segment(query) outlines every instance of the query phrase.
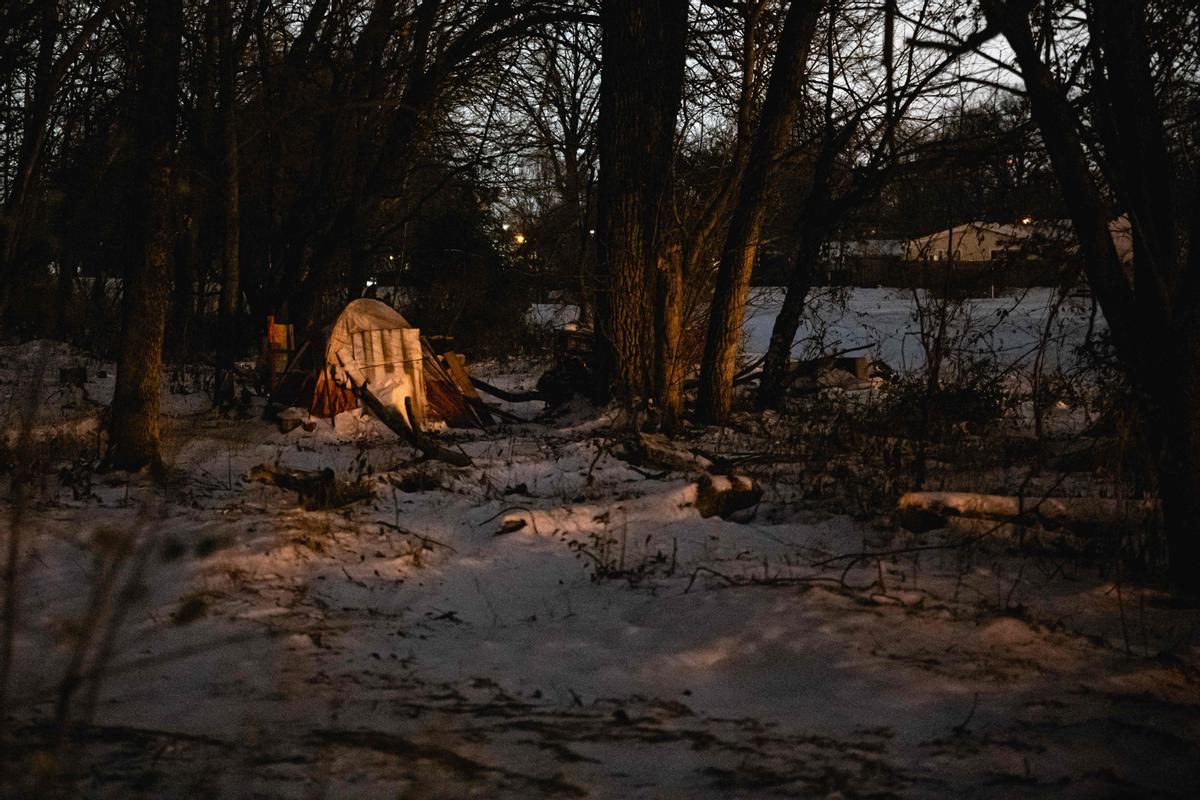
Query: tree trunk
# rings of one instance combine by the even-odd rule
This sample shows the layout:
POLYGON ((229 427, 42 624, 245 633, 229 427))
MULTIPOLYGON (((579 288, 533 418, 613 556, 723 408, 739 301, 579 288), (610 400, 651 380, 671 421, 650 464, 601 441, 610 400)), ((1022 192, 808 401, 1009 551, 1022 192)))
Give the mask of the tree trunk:
POLYGON ((597 198, 596 337, 597 397, 607 399, 612 391, 629 408, 648 397, 652 389, 653 329, 659 218, 668 188, 676 118, 682 95, 688 4, 683 0, 612 0, 602 5, 603 52, 598 139, 600 170, 597 198))
POLYGON ((44 1, 32 92, 27 92, 24 113, 25 121, 12 189, 5 201, 1 216, 5 224, 0 225, 0 264, 3 270, 3 298, 0 308, 7 310, 7 298, 21 239, 27 224, 28 198, 36 178, 56 88, 53 84, 54 52, 61 26, 57 3, 44 1))
POLYGON ((790 137, 807 70, 808 55, 821 5, 817 0, 793 0, 786 17, 762 109, 719 264, 701 368, 697 413, 703 422, 722 423, 728 416, 732 403, 733 381, 747 295, 767 206, 767 192, 775 161, 780 157, 790 137))
POLYGON ((220 135, 222 260, 222 279, 219 312, 220 325, 216 351, 215 400, 223 405, 233 402, 233 384, 225 378, 232 369, 237 353, 237 316, 240 292, 240 260, 239 149, 236 122, 236 96, 235 91, 236 59, 229 0, 214 0, 219 43, 218 70, 218 120, 220 135))
POLYGON ((824 230, 816 230, 806 225, 792 265, 783 303, 774 323, 756 398, 756 404, 759 409, 778 408, 782 401, 788 385, 791 350, 799 327, 807 296, 811 288, 814 266, 824 239, 824 230))
POLYGON ((659 417, 659 426, 665 433, 672 434, 677 428, 683 414, 683 390, 685 365, 682 360, 683 275, 681 250, 677 247, 666 249, 659 258, 656 273, 654 388, 654 397, 659 417))
POLYGON ((126 278, 124 294, 124 312, 112 413, 112 425, 108 457, 109 466, 121 469, 137 469, 160 462, 159 421, 163 340, 173 245, 171 208, 174 184, 172 162, 176 115, 176 94, 183 21, 182 0, 144 0, 145 44, 138 102, 137 133, 145 163, 138 215, 143 226, 142 258, 126 278))
POLYGON ((74 305, 74 285, 78 264, 73 254, 60 257, 56 282, 53 323, 52 330, 54 336, 61 340, 67 340, 70 326, 72 306, 74 305))
POLYGON ((835 203, 830 186, 837 158, 847 145, 855 126, 850 124, 835 132, 831 101, 826 103, 825 136, 813 167, 813 176, 804 205, 804 216, 781 309, 774 323, 756 398, 756 405, 759 409, 778 408, 782 401, 788 385, 790 354, 800 323, 806 299, 810 290, 820 250, 837 219, 849 208, 846 195, 835 203))
POLYGON ((1038 125, 1061 188, 1080 247, 1089 284, 1108 322, 1118 354, 1127 365, 1139 362, 1139 350, 1131 327, 1134 296, 1121 268, 1121 263, 1108 230, 1108 212, 1100 191, 1092 177, 1090 166, 1077 130, 1077 118, 1049 67, 1041 61, 1030 31, 1027 17, 995 0, 986 0, 984 5, 989 18, 1004 34, 1015 54, 1023 76, 1034 122, 1038 125))
POLYGON ((1173 403, 1163 409, 1162 425, 1166 430, 1158 462, 1159 480, 1168 557, 1168 570, 1171 581, 1178 589, 1195 597, 1200 597, 1200 531, 1196 528, 1200 516, 1200 344, 1194 339, 1181 349, 1189 351, 1174 365, 1184 373, 1173 403))
POLYGON ((192 208, 182 220, 183 234, 176 242, 170 306, 167 325, 165 350, 168 360, 182 360, 191 353, 192 336, 198 313, 196 299, 199 294, 197 266, 201 259, 201 244, 199 240, 199 227, 194 220, 198 209, 192 208))

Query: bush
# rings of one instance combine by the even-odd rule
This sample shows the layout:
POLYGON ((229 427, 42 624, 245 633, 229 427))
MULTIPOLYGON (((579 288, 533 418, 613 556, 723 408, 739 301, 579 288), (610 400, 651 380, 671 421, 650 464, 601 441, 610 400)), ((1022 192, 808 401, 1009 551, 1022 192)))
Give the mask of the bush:
POLYGON ((881 421, 887 425, 900 427, 909 437, 942 440, 966 434, 979 434, 1004 418, 1013 400, 1006 391, 996 363, 984 360, 968 361, 952 372, 932 390, 923 371, 902 373, 887 390, 881 410, 881 421))

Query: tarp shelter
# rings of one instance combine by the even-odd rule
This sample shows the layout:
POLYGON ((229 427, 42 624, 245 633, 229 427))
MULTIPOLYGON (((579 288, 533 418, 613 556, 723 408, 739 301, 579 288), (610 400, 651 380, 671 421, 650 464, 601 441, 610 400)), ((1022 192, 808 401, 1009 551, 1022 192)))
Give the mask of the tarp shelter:
MULTIPOLYGON (((425 428, 430 421, 439 421, 453 427, 480 427, 491 423, 490 415, 474 390, 457 354, 451 353, 439 356, 424 337, 398 312, 383 302, 364 298, 350 302, 328 330, 323 352, 308 405, 310 413, 328 418, 359 406, 358 391, 368 391, 382 404, 400 412, 413 430, 425 428)), ((280 396, 276 399, 285 404, 296 404, 306 398, 280 396)))

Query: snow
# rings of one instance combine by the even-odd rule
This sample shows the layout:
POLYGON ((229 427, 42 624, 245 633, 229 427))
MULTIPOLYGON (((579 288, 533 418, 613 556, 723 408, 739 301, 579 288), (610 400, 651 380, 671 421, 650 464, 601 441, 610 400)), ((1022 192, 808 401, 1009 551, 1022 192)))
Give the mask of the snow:
MULTIPOLYGON (((145 597, 130 608, 84 749, 88 796, 219 797, 525 797, 1026 796, 1186 795, 1200 777, 1200 614, 1171 606, 1158 592, 1007 548, 955 548, 954 530, 914 537, 880 522, 793 509, 770 491, 755 521, 743 524, 698 516, 693 479, 680 472, 653 479, 610 454, 614 418, 578 402, 556 418, 484 432, 446 432, 475 462, 469 469, 415 461, 417 454, 359 411, 285 434, 263 421, 222 419, 203 409, 202 395, 166 395, 164 426, 171 477, 165 490, 138 476, 95 476, 91 494, 77 498, 63 487, 45 486, 32 494, 21 524, 31 538, 18 656, 19 712, 29 719, 50 712, 75 621, 87 610, 102 530, 127 531, 148 545, 145 597), (328 511, 303 512, 290 492, 239 479, 260 462, 360 476, 377 490, 375 500, 328 511), (940 544, 948 547, 860 560, 838 556, 940 544), (416 470, 432 488, 407 493, 396 486, 416 470), (501 534, 507 518, 528 523, 501 534)), ((3 380, 25 392, 28 348, 0 348, 3 380)), ((49 401, 39 404, 54 426, 95 416, 95 408, 62 410, 49 401)), ((533 367, 484 374, 505 389, 532 385, 533 367)), ((91 370, 88 395, 105 403, 112 383, 91 370)), ((81 357, 53 345, 50 364, 81 357)), ((536 403, 505 406, 533 420, 536 403)))
MULTIPOLYGON (((918 301, 909 289, 846 289, 844 305, 836 290, 815 290, 810 302, 811 307, 797 335, 796 344, 837 351, 869 344, 865 352, 899 370, 920 368, 924 359, 918 336, 919 328, 915 318, 918 301)), ((1049 309, 1058 301, 1057 290, 1033 287, 991 298, 965 298, 953 324, 963 355, 996 356, 1002 365, 1030 357, 1042 334, 1049 309)), ((1091 313, 1090 299, 1068 297, 1053 327, 1047 362, 1050 369, 1072 365, 1074 349, 1084 342, 1091 313)), ((753 293, 745 327, 745 349, 748 354, 764 353, 769 343, 772 325, 783 300, 784 290, 766 287, 753 293)), ((917 294, 922 303, 930 302, 926 292, 917 294)))
MULTIPOLYGON (((916 318, 917 304, 930 302, 926 293, 894 288, 862 288, 834 289, 817 287, 809 295, 806 312, 793 344, 793 353, 799 356, 838 352, 866 345, 862 352, 897 369, 918 369, 924 361, 916 318)), ((1018 360, 1028 362, 1044 331, 1049 309, 1059 301, 1058 290, 1048 288, 1015 289, 995 297, 965 299, 952 325, 961 355, 993 356, 1006 365, 1018 360)), ((1091 299, 1069 296, 1051 327, 1051 340, 1046 361, 1047 371, 1069 368, 1074 362, 1074 349, 1084 342, 1092 316, 1091 299)), ((762 355, 768 347, 773 325, 786 293, 779 286, 752 289, 744 323, 743 349, 747 357, 762 355)), ((529 319, 535 324, 555 328, 578 321, 578 309, 572 305, 542 304, 533 306, 529 319)), ((1097 331, 1104 329, 1103 318, 1098 315, 1094 322, 1097 331)))

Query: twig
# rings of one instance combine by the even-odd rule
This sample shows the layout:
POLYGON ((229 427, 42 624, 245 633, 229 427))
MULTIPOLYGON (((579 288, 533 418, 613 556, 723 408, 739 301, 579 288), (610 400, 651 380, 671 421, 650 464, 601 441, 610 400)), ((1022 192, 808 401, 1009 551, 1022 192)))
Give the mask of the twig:
POLYGON ((424 543, 439 546, 457 554, 457 550, 451 546, 433 538, 423 535, 386 521, 376 520, 376 524, 395 530, 400 533, 414 537, 424 543))
MULTIPOLYGON (((514 403, 536 401, 542 401, 546 399, 544 394, 538 391, 530 392, 512 392, 504 390, 475 377, 471 376, 470 381, 475 388, 499 399, 514 403)), ((489 406, 489 411, 494 410, 489 406)))
POLYGON ((524 511, 529 517, 534 534, 541 536, 537 526, 534 511, 526 506, 517 505, 505 508, 488 518, 479 523, 479 528, 507 513, 513 511, 524 511))
MULTIPOLYGON (((757 578, 752 576, 748 578, 735 578, 703 565, 695 568, 684 590, 684 594, 688 594, 701 572, 723 580, 727 587, 772 586, 807 585, 817 583, 828 583, 858 591, 861 587, 853 587, 841 581, 825 576, 782 577, 770 578, 757 578)), ((871 588, 872 584, 864 588, 871 588)))
POLYGON ((955 735, 965 735, 969 733, 968 726, 972 720, 977 708, 980 694, 977 690, 974 694, 972 705, 966 718, 960 724, 953 727, 952 730, 955 735))

